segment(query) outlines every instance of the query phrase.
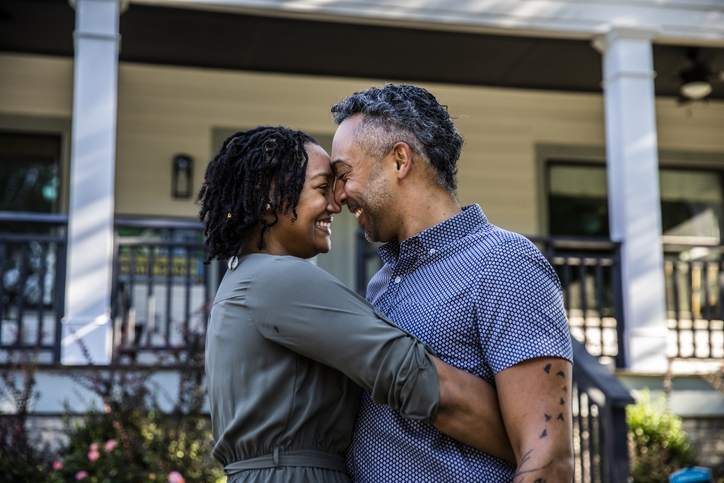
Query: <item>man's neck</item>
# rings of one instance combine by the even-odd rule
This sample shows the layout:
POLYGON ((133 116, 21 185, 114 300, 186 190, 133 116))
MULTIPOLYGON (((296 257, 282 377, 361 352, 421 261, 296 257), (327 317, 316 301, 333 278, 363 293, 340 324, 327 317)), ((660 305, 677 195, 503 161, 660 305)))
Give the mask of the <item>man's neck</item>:
POLYGON ((403 213, 401 219, 401 224, 397 239, 401 242, 460 213, 461 209, 460 205, 454 196, 446 191, 440 190, 429 191, 427 190, 421 190, 418 195, 411 199, 406 204, 407 208, 403 213))

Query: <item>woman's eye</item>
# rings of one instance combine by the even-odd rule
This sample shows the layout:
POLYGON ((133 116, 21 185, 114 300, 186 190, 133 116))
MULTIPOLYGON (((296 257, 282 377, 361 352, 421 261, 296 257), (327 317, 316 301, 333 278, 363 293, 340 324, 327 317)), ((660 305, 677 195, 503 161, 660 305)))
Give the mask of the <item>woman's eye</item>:
POLYGON ((325 184, 318 186, 317 188, 323 192, 326 192, 329 186, 329 185, 325 183, 325 184))

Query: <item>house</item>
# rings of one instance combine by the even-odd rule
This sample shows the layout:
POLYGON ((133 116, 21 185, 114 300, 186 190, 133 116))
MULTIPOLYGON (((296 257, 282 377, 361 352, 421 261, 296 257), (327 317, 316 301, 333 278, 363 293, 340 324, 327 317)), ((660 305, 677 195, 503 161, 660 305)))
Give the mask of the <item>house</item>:
MULTIPOLYGON (((4 196, 0 204, 0 358, 23 349, 39 350, 48 370, 48 384, 64 385, 52 368, 102 366, 115 362, 157 364, 160 354, 183 347, 185 334, 204 329, 209 299, 224 269, 220 264, 204 265, 194 199, 207 161, 229 133, 262 124, 283 124, 309 132, 328 148, 334 131, 328 107, 349 93, 389 81, 413 82, 429 88, 449 109, 466 141, 459 169, 459 197, 462 203, 480 203, 492 222, 535 239, 558 271, 566 291, 572 333, 631 386, 658 384, 664 375, 721 374, 724 351, 724 285, 721 260, 724 195, 724 4, 716 0, 643 0, 633 3, 573 0, 444 2, 438 0, 381 2, 238 0, 133 0, 7 0, 0 9, 0 185, 4 196)), ((361 291, 376 262, 372 250, 358 236, 353 218, 343 213, 333 223, 334 250, 316 261, 361 291)), ((704 390, 680 395, 682 412, 697 420, 724 415, 721 393, 704 390)), ((611 469, 600 478, 613 481, 620 449, 606 443, 601 450, 611 469)), ((44 411, 57 411, 57 399, 42 398, 44 411)), ((721 426, 704 425, 703 438, 721 426)))

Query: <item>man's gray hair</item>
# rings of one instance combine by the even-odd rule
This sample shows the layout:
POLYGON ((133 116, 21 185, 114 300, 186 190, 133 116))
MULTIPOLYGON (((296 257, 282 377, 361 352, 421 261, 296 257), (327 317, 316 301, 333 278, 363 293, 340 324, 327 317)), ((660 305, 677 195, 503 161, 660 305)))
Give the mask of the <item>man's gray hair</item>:
POLYGON ((345 120, 357 114, 365 116, 357 129, 356 136, 362 146, 371 156, 383 157, 395 143, 401 141, 407 143, 416 154, 421 156, 435 169, 438 184, 453 193, 456 188, 457 161, 460 156, 463 140, 454 125, 445 106, 441 105, 431 93, 424 89, 416 86, 403 84, 387 84, 382 88, 371 88, 365 91, 355 93, 334 105, 331 109, 336 123, 340 124, 345 120))

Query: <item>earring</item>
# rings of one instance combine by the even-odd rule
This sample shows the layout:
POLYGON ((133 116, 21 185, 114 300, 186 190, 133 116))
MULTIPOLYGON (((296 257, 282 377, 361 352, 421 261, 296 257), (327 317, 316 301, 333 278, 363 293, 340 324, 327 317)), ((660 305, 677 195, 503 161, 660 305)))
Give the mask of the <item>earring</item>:
POLYGON ((237 256, 231 256, 233 257, 229 258, 227 266, 230 271, 232 271, 236 269, 239 263, 239 260, 237 256))

